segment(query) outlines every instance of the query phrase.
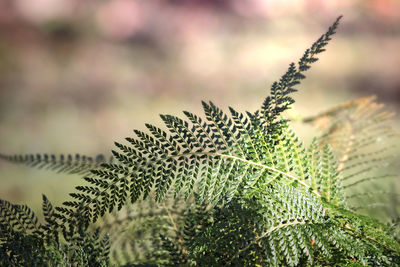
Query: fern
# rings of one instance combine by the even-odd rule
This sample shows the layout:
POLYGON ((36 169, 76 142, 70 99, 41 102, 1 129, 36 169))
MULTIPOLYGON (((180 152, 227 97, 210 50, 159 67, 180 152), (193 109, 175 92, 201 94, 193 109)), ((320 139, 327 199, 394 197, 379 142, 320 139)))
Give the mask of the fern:
POLYGON ((129 263, 133 263, 137 264, 141 263, 145 260, 155 262, 162 259, 161 255, 150 255, 157 251, 160 244, 155 244, 153 238, 161 234, 166 238, 175 237, 177 236, 174 228, 174 224, 181 221, 188 204, 181 199, 175 199, 170 195, 160 205, 151 199, 136 202, 135 204, 126 206, 120 211, 109 214, 102 218, 96 227, 101 227, 101 231, 105 234, 110 233, 109 239, 111 244, 110 255, 112 261, 121 265, 129 263))
MULTIPOLYGON (((0 158, 14 163, 20 164, 24 164, 31 167, 36 167, 40 169, 47 169, 55 171, 62 173, 75 174, 84 174, 92 169, 97 167, 106 161, 105 157, 101 154, 97 155, 95 159, 89 156, 77 154, 73 157, 71 154, 66 155, 62 154, 57 157, 56 155, 42 154, 35 154, 17 155, 11 156, 0 154, 0 158)), ((113 161, 111 157, 110 162, 113 161)))
MULTIPOLYGON (((337 172, 341 174, 343 183, 343 187, 346 193, 348 202, 355 209, 359 208, 368 209, 372 209, 375 207, 389 204, 383 198, 390 196, 397 203, 391 204, 395 207, 399 203, 396 200, 396 193, 392 191, 394 179, 397 177, 394 170, 388 169, 393 158, 396 139, 398 135, 391 125, 392 119, 394 114, 383 110, 383 105, 375 102, 375 97, 368 97, 359 99, 342 104, 318 115, 304 119, 303 121, 312 123, 322 130, 322 134, 318 142, 320 146, 328 142, 332 147, 334 152, 338 158, 337 172)), ((390 209, 385 215, 386 217, 388 212, 393 212, 390 209)), ((398 216, 398 214, 392 214, 392 216, 398 216)))
POLYGON ((20 205, 12 204, 4 200, 0 200, 0 266, 34 266, 77 265, 106 266, 108 263, 108 241, 107 236, 101 239, 96 230, 93 234, 82 232, 78 234, 68 235, 64 230, 64 237, 68 241, 65 243, 60 243, 60 235, 62 227, 58 222, 57 217, 51 204, 43 194, 43 210, 45 222, 42 224, 31 210, 25 205, 20 205))
POLYGON ((292 95, 319 53, 323 52, 339 24, 340 16, 326 32, 306 51, 297 64, 292 63, 281 79, 272 84, 271 95, 266 98, 259 110, 252 112, 240 112, 230 107, 226 113, 211 102, 203 102, 204 118, 185 111, 185 118, 161 114, 166 130, 146 123, 147 132, 135 130, 135 137, 126 138, 127 143, 115 143, 117 149, 112 152, 115 162, 88 163, 79 161, 75 165, 53 157, 44 160, 40 157, 1 157, 17 162, 46 167, 62 172, 82 172, 87 185, 79 185, 71 195, 72 199, 55 208, 44 198, 45 223, 40 225, 28 207, 15 205, 2 200, 1 227, 1 256, 14 262, 28 262, 28 256, 34 256, 43 263, 51 259, 67 259, 68 263, 107 265, 108 249, 102 251, 107 239, 100 239, 104 232, 110 232, 111 258, 117 265, 208 266, 268 266, 353 265, 392 266, 400 263, 400 245, 396 236, 396 221, 390 226, 355 212, 346 193, 350 172, 361 177, 352 181, 355 187, 370 177, 359 167, 375 168, 374 164, 387 161, 378 157, 379 151, 362 151, 378 135, 387 134, 374 126, 386 116, 376 107, 366 102, 370 116, 364 117, 365 109, 357 108, 348 123, 340 113, 352 105, 330 111, 327 115, 338 119, 323 137, 315 139, 309 146, 305 146, 290 128, 283 114, 293 103, 292 95), (351 125, 350 141, 343 139, 344 147, 336 145, 336 127, 343 128, 340 123, 351 125), (30 246, 23 253, 15 244, 30 246), (364 136, 355 138, 351 135, 359 132, 364 136))
MULTIPOLYGON (((272 95, 266 98, 261 109, 254 114, 242 114, 230 108, 231 117, 212 103, 202 103, 205 115, 205 120, 189 112, 183 112, 189 121, 170 115, 160 115, 169 131, 168 133, 154 126, 147 124, 150 134, 135 130, 136 138, 126 138, 132 146, 116 143, 120 151, 113 151, 113 156, 119 161, 119 165, 103 164, 101 171, 92 171, 92 175, 87 180, 102 178, 102 183, 95 183, 90 187, 77 187, 79 192, 72 195, 75 201, 67 201, 64 205, 76 208, 83 204, 88 208, 85 215, 93 221, 105 214, 106 210, 112 211, 116 205, 120 209, 128 199, 126 193, 129 187, 131 203, 135 202, 141 197, 146 198, 154 186, 155 198, 161 201, 175 180, 176 181, 175 194, 183 193, 188 197, 197 183, 198 187, 198 200, 220 204, 224 197, 228 202, 241 187, 245 188, 256 186, 259 180, 265 182, 283 179, 300 184, 307 189, 313 189, 306 182, 305 177, 297 177, 291 174, 289 162, 286 162, 286 168, 274 166, 274 159, 265 157, 274 153, 273 141, 278 138, 272 137, 278 129, 286 128, 277 117, 288 108, 293 101, 288 95, 296 90, 292 86, 299 84, 301 79, 305 77, 303 74, 317 59, 315 55, 321 52, 334 33, 339 21, 340 16, 326 33, 319 38, 300 60, 297 67, 292 63, 279 82, 274 83, 271 90, 272 95), (222 173, 225 178, 216 183, 222 173)), ((283 152, 283 157, 291 157, 283 152)), ((319 195, 318 191, 314 188, 314 193, 319 195)))

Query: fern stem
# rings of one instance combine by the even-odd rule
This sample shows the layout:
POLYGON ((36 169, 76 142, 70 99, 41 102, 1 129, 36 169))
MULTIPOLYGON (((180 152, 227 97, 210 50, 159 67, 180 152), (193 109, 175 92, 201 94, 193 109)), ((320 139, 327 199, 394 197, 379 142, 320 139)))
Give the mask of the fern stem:
MULTIPOLYGON (((259 163, 247 160, 231 155, 221 154, 215 153, 215 155, 223 157, 229 158, 247 163, 248 164, 260 167, 264 169, 267 169, 273 172, 278 173, 282 175, 292 179, 296 181, 308 189, 312 189, 311 186, 306 183, 295 176, 288 173, 284 172, 272 167, 259 163)), ((321 197, 321 195, 318 191, 314 190, 311 191, 316 195, 316 196, 321 197)))
POLYGON ((175 233, 177 237, 183 256, 186 258, 187 253, 187 249, 184 247, 183 243, 183 239, 179 232, 179 231, 175 222, 173 218, 171 213, 167 207, 166 208, 165 202, 162 202, 162 205, 167 214, 170 221, 173 227, 175 233))
MULTIPOLYGON (((262 163, 255 162, 253 161, 238 157, 234 155, 228 154, 224 154, 213 152, 206 152, 200 151, 202 152, 190 152, 179 154, 171 155, 167 157, 162 158, 163 161, 168 160, 174 158, 186 157, 192 155, 196 156, 205 155, 209 156, 225 158, 232 159, 236 161, 240 161, 246 163, 246 164, 255 166, 259 167, 263 169, 267 169, 273 172, 280 174, 298 182, 298 183, 302 185, 309 190, 313 189, 311 192, 320 198, 322 196, 321 195, 318 191, 314 189, 309 185, 297 177, 289 173, 285 172, 282 171, 273 167, 268 166, 262 163)), ((152 164, 150 161, 148 164, 152 164)))
POLYGON ((236 258, 243 252, 250 248, 250 246, 256 243, 261 239, 265 237, 271 233, 279 229, 295 225, 303 225, 307 223, 304 221, 297 221, 296 219, 296 221, 285 223, 279 224, 270 228, 269 230, 263 233, 255 239, 248 244, 247 246, 240 250, 232 257, 231 261, 236 258))

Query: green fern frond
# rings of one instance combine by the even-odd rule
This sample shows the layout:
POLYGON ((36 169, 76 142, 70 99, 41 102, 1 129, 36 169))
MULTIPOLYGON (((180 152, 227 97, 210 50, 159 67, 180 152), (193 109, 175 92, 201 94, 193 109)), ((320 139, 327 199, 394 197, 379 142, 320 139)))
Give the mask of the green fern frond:
POLYGON ((93 157, 77 154, 73 156, 69 154, 67 155, 60 154, 62 155, 57 156, 53 154, 38 154, 14 155, 12 156, 8 155, 0 154, 0 159, 6 160, 10 162, 18 164, 23 164, 32 167, 36 167, 40 169, 46 169, 58 172, 58 173, 77 174, 83 174, 87 173, 92 169, 99 167, 102 163, 106 162, 105 156, 98 154, 94 160, 93 157))
POLYGON ((11 227, 11 228, 24 234, 30 233, 38 229, 38 220, 34 213, 28 206, 24 205, 20 205, 12 204, 4 200, 0 200, 0 224, 6 226, 11 227))
MULTIPOLYGON (((283 166, 271 167, 271 160, 256 155, 251 148, 255 146, 264 147, 263 138, 250 140, 245 136, 238 135, 238 127, 242 127, 242 123, 236 126, 235 122, 212 104, 204 104, 206 115, 208 119, 205 123, 199 117, 189 116, 197 123, 192 125, 178 118, 170 116, 162 116, 164 121, 171 132, 171 139, 166 132, 161 132, 161 138, 160 143, 173 139, 175 143, 171 143, 171 150, 152 150, 153 144, 147 143, 130 138, 129 141, 136 146, 126 150, 125 145, 118 145, 122 152, 113 151, 115 158, 119 160, 119 165, 109 164, 103 164, 99 170, 92 170, 92 176, 87 176, 86 180, 93 183, 90 187, 77 187, 78 192, 70 195, 80 202, 68 202, 67 205, 78 207, 82 201, 86 207, 91 207, 89 216, 94 220, 99 216, 103 216, 106 210, 112 211, 117 204, 120 209, 127 199, 124 194, 129 187, 131 203, 137 201, 141 195, 146 198, 154 186, 157 201, 161 201, 177 177, 181 177, 181 181, 176 182, 179 190, 174 193, 182 192, 189 196, 194 188, 198 189, 199 202, 211 202, 218 203, 220 199, 226 196, 226 192, 232 192, 230 198, 241 187, 245 188, 254 186, 259 182, 265 182, 278 181, 277 176, 286 181, 293 181, 308 189, 312 189, 302 177, 296 177, 291 168, 287 168, 283 166), (181 130, 184 125, 187 131, 181 130)), ((291 162, 294 154, 299 158, 300 153, 304 153, 304 149, 291 148, 297 153, 288 154, 285 150, 281 156, 287 156, 291 162)), ((136 131, 139 138, 144 139, 145 135, 136 131)), ((261 151, 263 155, 270 153, 263 149, 261 151)), ((315 189, 314 194, 320 195, 315 189)))
POLYGON ((271 88, 271 95, 265 99, 261 108, 261 109, 255 112, 256 117, 260 117, 260 121, 270 135, 275 131, 281 129, 280 124, 285 120, 281 121, 277 120, 282 112, 290 108, 291 104, 295 101, 288 95, 298 90, 293 87, 300 84, 301 80, 305 78, 304 72, 311 68, 311 64, 317 61, 319 59, 315 56, 325 51, 324 47, 328 44, 335 32, 339 24, 339 20, 343 17, 339 16, 333 24, 329 27, 328 31, 319 38, 310 48, 306 50, 304 54, 298 62, 297 66, 293 63, 291 63, 286 73, 281 77, 279 81, 274 82, 271 88))
POLYGON ((109 247, 107 236, 100 237, 98 230, 92 233, 84 232, 74 235, 64 235, 65 242, 61 242, 59 236, 63 227, 59 224, 57 217, 51 204, 43 194, 43 203, 44 223, 39 223, 38 219, 32 211, 25 205, 16 205, 4 200, 0 200, 0 266, 57 266, 62 264, 66 266, 107 266, 108 262, 109 247))
MULTIPOLYGON (((378 265, 392 264, 398 261, 399 244, 391 238, 391 233, 389 228, 373 220, 325 203, 309 192, 302 192, 291 186, 277 185, 279 186, 260 188, 247 198, 234 199, 224 206, 213 209, 207 209, 204 205, 188 211, 185 217, 185 224, 182 230, 185 240, 182 247, 189 253, 185 256, 187 261, 203 266, 235 265, 240 266, 256 265, 267 266, 305 266, 309 264, 319 264, 331 266, 352 260, 358 262, 360 266, 371 264, 378 265)), ((175 251, 179 248, 178 241, 170 239, 168 248, 174 248, 173 255, 182 255, 175 251)))
POLYGON ((130 264, 137 264, 146 260, 157 261, 161 259, 156 254, 158 247, 155 243, 156 237, 160 234, 167 238, 177 238, 173 223, 181 223, 185 210, 189 204, 181 198, 174 198, 171 194, 163 200, 162 205, 149 198, 145 200, 138 201, 134 204, 125 206, 121 211, 108 214, 96 223, 96 227, 100 227, 103 233, 110 233, 111 253, 111 261, 119 265, 130 264))
MULTIPOLYGON (((319 144, 329 143, 338 159, 337 171, 340 175, 346 194, 361 196, 358 198, 352 198, 348 199, 349 205, 354 207, 361 206, 365 209, 377 207, 383 206, 376 203, 388 203, 384 206, 390 207, 387 196, 393 196, 394 194, 371 195, 363 193, 372 189, 384 191, 390 191, 393 186, 389 181, 397 177, 390 169, 391 165, 394 160, 394 150, 398 134, 391 125, 393 114, 384 110, 383 105, 375 103, 375 97, 368 97, 359 99, 342 104, 316 116, 304 119, 307 122, 311 122, 324 131, 319 140, 319 144)), ((388 212, 392 213, 391 209, 385 208, 388 212)))
MULTIPOLYGON (((82 211, 83 216, 94 222, 107 211, 111 212, 116 207, 121 208, 129 200, 133 203, 141 198, 145 199, 154 190, 156 200, 161 201, 173 185, 175 196, 182 193, 187 198, 195 191, 197 203, 207 203, 220 204, 233 198, 240 191, 245 191, 264 183, 276 183, 295 184, 321 197, 320 192, 309 184, 307 171, 310 166, 304 158, 306 154, 303 146, 292 133, 287 132, 284 120, 275 125, 275 119, 293 102, 288 95, 294 91, 292 87, 304 77, 302 73, 308 69, 311 63, 317 60, 315 55, 321 52, 334 33, 340 18, 338 18, 325 34, 308 49, 300 60, 298 67, 291 65, 287 73, 283 75, 280 81, 272 86, 271 97, 266 100, 260 112, 252 113, 240 113, 231 108, 229 115, 211 103, 202 102, 205 115, 203 119, 189 112, 184 112, 188 120, 169 115, 160 115, 168 131, 164 131, 154 126, 147 124, 150 134, 135 130, 136 138, 126 138, 130 145, 115 143, 120 151, 112 151, 119 164, 102 164, 100 169, 94 170, 85 178, 92 186, 79 186, 76 193, 70 194, 75 200, 64 202, 66 206, 74 208, 85 207, 82 211), (272 129, 279 125, 279 133, 272 129)), ((58 209, 66 217, 70 216, 72 211, 67 209, 58 209)))
POLYGON ((373 218, 366 216, 360 215, 350 210, 348 210, 338 207, 333 207, 329 204, 327 204, 330 215, 343 229, 355 238, 362 240, 366 244, 368 249, 375 249, 376 253, 366 255, 374 255, 376 260, 380 257, 383 259, 389 255, 393 257, 393 262, 399 262, 400 258, 400 243, 393 238, 391 229, 387 226, 373 218))

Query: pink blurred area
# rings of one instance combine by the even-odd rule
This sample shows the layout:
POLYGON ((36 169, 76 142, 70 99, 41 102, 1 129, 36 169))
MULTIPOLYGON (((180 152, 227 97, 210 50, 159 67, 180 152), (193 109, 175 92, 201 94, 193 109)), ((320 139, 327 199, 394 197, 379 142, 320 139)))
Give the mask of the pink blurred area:
MULTIPOLYGON (((314 78, 320 77, 337 82, 342 92, 350 91, 355 94, 378 93, 383 98, 397 103, 399 81, 397 67, 400 60, 398 51, 400 18, 400 1, 394 0, 287 0, 283 1, 263 0, 244 0, 238 1, 208 0, 199 1, 183 0, 156 0, 152 1, 128 0, 98 1, 93 0, 0 0, 0 98, 2 127, 10 116, 35 116, 32 120, 41 119, 43 109, 50 110, 55 114, 60 110, 66 112, 73 110, 85 113, 96 112, 87 116, 98 116, 97 112, 108 118, 116 116, 112 110, 123 107, 122 100, 132 99, 132 104, 151 102, 159 106, 177 100, 190 102, 192 98, 213 97, 220 101, 240 99, 243 95, 254 98, 265 94, 262 81, 269 83, 279 76, 290 61, 296 60, 308 45, 339 15, 344 15, 335 50, 327 55, 314 78), (372 72, 375 78, 370 82, 372 72)), ((324 99, 323 94, 333 94, 329 89, 331 85, 314 97, 324 99)), ((23 122, 17 127, 25 127, 23 122)))
MULTIPOLYGON (((181 114, 181 110, 201 111, 200 100, 212 100, 225 109, 229 105, 244 110, 254 110, 261 104, 271 83, 285 71, 289 63, 298 59, 307 47, 315 41, 339 15, 344 15, 339 31, 325 53, 312 69, 296 97, 295 112, 309 115, 344 101, 361 96, 376 94, 380 100, 398 108, 400 104, 400 77, 398 69, 400 62, 400 0, 239 0, 154 0, 150 1, 138 0, 0 0, 0 153, 60 152, 92 154, 105 153, 111 149, 114 140, 120 140, 131 133, 134 128, 142 129, 145 122, 161 124, 157 117, 159 113, 181 114)), ((13 194, 15 188, 4 187, 0 194, 13 194)))
MULTIPOLYGON (((3 35, 7 33, 6 27, 10 30, 10 25, 18 28, 13 28, 12 32, 26 28, 33 30, 39 28, 46 22, 61 21, 67 24, 71 24, 76 27, 89 25, 95 28, 96 34, 118 41, 123 41, 141 33, 154 34, 160 38, 167 33, 172 38, 181 37, 182 32, 200 30, 212 31, 217 25, 233 23, 230 19, 238 20, 242 23, 250 23, 242 20, 266 20, 278 19, 294 15, 308 17, 312 16, 312 19, 329 19, 340 11, 352 13, 352 16, 361 16, 369 19, 373 18, 382 24, 392 24, 398 22, 400 18, 400 2, 396 0, 338 0, 334 1, 316 0, 285 0, 281 1, 269 0, 245 0, 239 1, 205 0, 200 1, 190 0, 156 0, 152 1, 126 0, 101 1, 97 0, 37 0, 33 1, 21 0, 0 0, 0 19, 3 35)), ((85 30, 92 32, 93 28, 85 30)))
MULTIPOLYGON (((311 79, 308 92, 321 101, 320 106, 325 106, 326 95, 343 93, 337 96, 338 100, 352 94, 380 94, 382 98, 397 103, 399 81, 397 68, 400 58, 398 51, 400 18, 400 0, 338 0, 334 1, 316 0, 248 0, 234 1, 212 0, 155 0, 151 1, 129 0, 98 1, 94 0, 0 0, 0 99, 2 140, 8 139, 7 129, 24 128, 35 122, 34 130, 41 132, 47 130, 40 121, 51 112, 55 117, 50 120, 57 120, 57 114, 64 112, 77 120, 73 114, 79 113, 101 123, 111 119, 112 127, 107 128, 101 138, 107 138, 136 126, 136 120, 131 116, 133 112, 149 113, 139 109, 143 103, 161 107, 166 105, 176 107, 175 102, 188 103, 197 109, 200 98, 211 98, 222 104, 234 101, 243 108, 254 109, 264 96, 269 84, 283 72, 289 62, 297 59, 309 44, 315 40, 337 16, 343 14, 344 18, 333 51, 329 51, 311 79), (321 91, 314 88, 319 78, 326 89, 321 91), (131 106, 139 107, 132 111, 131 106)), ((142 123, 141 118, 154 120, 155 116, 139 115, 138 126, 142 123)), ((305 97, 306 92, 298 97, 305 97)))

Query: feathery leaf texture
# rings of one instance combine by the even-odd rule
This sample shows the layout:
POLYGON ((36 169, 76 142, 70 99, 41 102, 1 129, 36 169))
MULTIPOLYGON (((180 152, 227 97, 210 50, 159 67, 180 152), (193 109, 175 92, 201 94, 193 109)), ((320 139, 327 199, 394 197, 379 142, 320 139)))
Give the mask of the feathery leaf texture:
POLYGON ((182 230, 184 237, 184 247, 190 252, 186 255, 179 248, 177 240, 170 240, 171 244, 164 249, 176 257, 170 258, 171 263, 178 265, 183 261, 192 261, 201 266, 300 266, 317 263, 329 266, 340 263, 339 260, 356 260, 362 264, 372 263, 384 265, 398 261, 399 244, 388 236, 389 229, 382 224, 367 218, 345 210, 340 210, 334 206, 329 208, 314 195, 308 192, 301 192, 291 186, 280 185, 273 188, 268 187, 257 190, 250 199, 234 199, 226 205, 212 210, 208 210, 201 206, 191 210, 185 218, 185 224, 182 230))
POLYGON ((100 227, 103 234, 108 233, 111 246, 110 251, 110 257, 112 262, 119 265, 132 264, 139 264, 146 260, 156 262, 163 259, 166 255, 158 255, 153 252, 160 250, 159 249, 160 244, 155 244, 154 237, 162 235, 166 238, 176 238, 176 234, 174 231, 172 222, 177 222, 182 220, 185 211, 187 207, 187 202, 182 199, 175 198, 171 195, 164 199, 162 205, 159 204, 150 198, 145 200, 139 201, 131 205, 124 206, 121 211, 108 214, 101 219, 96 226, 100 227))
MULTIPOLYGON (((152 135, 135 130, 136 138, 126 138, 132 146, 115 143, 120 151, 113 151, 114 157, 129 170, 121 173, 121 167, 111 164, 102 164, 107 171, 91 171, 95 175, 111 178, 112 182, 101 184, 96 184, 97 188, 77 188, 85 194, 73 194, 74 198, 87 204, 94 204, 91 217, 95 220, 99 215, 103 215, 107 209, 112 210, 116 204, 117 198, 98 204, 100 195, 102 199, 108 199, 110 193, 119 196, 119 209, 127 199, 122 188, 129 187, 131 202, 135 202, 142 194, 145 199, 154 186, 157 200, 161 200, 175 179, 177 181, 176 194, 184 190, 187 197, 199 179, 206 179, 199 189, 200 201, 213 201, 218 203, 221 194, 225 195, 229 191, 228 199, 233 197, 239 186, 254 186, 258 179, 271 179, 275 180, 280 176, 293 180, 310 189, 303 179, 299 179, 290 174, 289 167, 284 170, 273 168, 273 159, 264 155, 271 155, 272 134, 277 127, 276 118, 294 102, 288 95, 294 91, 293 86, 297 85, 304 76, 303 73, 318 59, 314 56, 322 51, 334 33, 339 21, 340 16, 326 33, 319 38, 310 49, 306 50, 297 67, 293 63, 280 80, 272 85, 271 96, 266 99, 260 112, 243 114, 230 108, 231 117, 226 114, 212 103, 202 102, 206 120, 186 111, 184 113, 190 122, 171 115, 160 115, 170 133, 148 124, 146 125, 152 135), (224 173, 223 183, 215 184, 218 173, 224 173)), ((67 202, 68 206, 79 206, 76 202, 67 202)))
POLYGON ((334 34, 342 16, 339 16, 333 24, 329 27, 328 31, 324 34, 309 48, 305 52, 296 66, 295 63, 291 63, 286 73, 281 78, 279 81, 274 82, 271 88, 271 96, 266 97, 260 110, 256 111, 255 115, 259 118, 260 121, 267 133, 273 135, 275 131, 279 131, 281 120, 277 120, 282 112, 290 108, 291 104, 295 102, 289 95, 298 90, 293 87, 299 85, 302 79, 305 79, 304 71, 305 72, 310 69, 312 63, 316 62, 318 59, 316 55, 326 50, 324 48, 328 43, 334 34))
MULTIPOLYGON (((78 192, 70 195, 76 200, 64 203, 67 207, 78 208, 85 205, 83 212, 88 219, 95 221, 107 211, 111 212, 117 206, 119 210, 129 200, 133 203, 142 198, 146 198, 153 189, 157 201, 161 201, 173 184, 175 185, 175 195, 183 193, 187 198, 196 189, 198 202, 211 202, 217 205, 232 198, 241 189, 246 190, 262 183, 282 182, 295 183, 320 196, 319 192, 308 184, 304 175, 297 177, 293 169, 304 171, 305 166, 298 158, 303 149, 291 148, 296 151, 276 150, 275 144, 282 135, 272 134, 279 123, 279 132, 287 127, 283 120, 277 124, 275 118, 291 105, 288 94, 294 92, 293 87, 301 78, 312 62, 316 61, 315 55, 321 52, 334 33, 339 21, 340 16, 326 33, 319 38, 299 61, 298 68, 293 63, 278 83, 274 83, 271 90, 272 94, 266 101, 260 111, 254 113, 240 113, 231 108, 229 116, 211 102, 202 102, 205 115, 205 120, 187 111, 183 112, 188 120, 169 115, 160 115, 169 132, 147 123, 146 125, 151 134, 135 130, 136 138, 126 138, 129 145, 115 143, 120 151, 113 151, 113 156, 118 160, 118 164, 102 164, 101 169, 93 170, 85 179, 93 185, 77 187, 78 192)), ((279 142, 296 142, 296 140, 279 140, 279 142)))
POLYGON ((398 134, 393 128, 391 124, 394 114, 383 110, 383 105, 375 102, 376 96, 353 100, 342 104, 318 115, 304 119, 303 121, 312 123, 322 130, 322 134, 318 142, 320 146, 327 143, 332 147, 334 154, 338 157, 337 171, 342 177, 343 187, 347 195, 352 197, 348 198, 350 206, 362 205, 364 207, 376 207, 379 201, 388 202, 381 199, 390 196, 396 200, 395 193, 390 191, 395 188, 389 180, 394 180, 397 176, 394 170, 390 171, 390 164, 393 160, 398 134), (366 194, 365 191, 369 187, 373 187, 378 191, 388 191, 388 194, 366 194))
POLYGON ((100 239, 98 231, 93 233, 83 233, 72 235, 63 235, 68 243, 60 243, 59 236, 61 227, 54 213, 54 209, 48 199, 43 194, 43 210, 45 222, 42 224, 31 210, 25 205, 16 205, 4 200, 0 200, 0 266, 45 266, 49 265, 54 266, 62 264, 66 266, 81 266, 86 265, 107 266, 109 261, 108 258, 109 248, 107 235, 100 239))
MULTIPOLYGON (((58 156, 51 154, 40 154, 12 155, 8 155, 0 154, 0 159, 6 160, 18 164, 23 164, 32 167, 36 167, 40 169, 47 169, 55 171, 60 173, 75 174, 87 174, 90 170, 99 166, 106 161, 105 157, 101 154, 97 155, 94 160, 93 157, 77 154, 76 153, 74 157, 70 154, 66 155, 62 154, 58 156)), ((113 160, 110 158, 110 162, 113 160)))

